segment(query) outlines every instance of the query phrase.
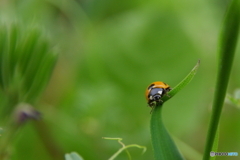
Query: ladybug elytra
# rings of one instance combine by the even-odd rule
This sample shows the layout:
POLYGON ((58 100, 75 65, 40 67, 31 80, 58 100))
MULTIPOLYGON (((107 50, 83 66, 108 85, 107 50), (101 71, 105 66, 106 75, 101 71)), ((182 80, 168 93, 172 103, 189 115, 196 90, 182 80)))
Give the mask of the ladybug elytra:
POLYGON ((156 82, 154 82, 149 85, 146 90, 145 95, 148 102, 148 104, 151 108, 163 103, 164 102, 160 99, 171 90, 170 86, 167 84, 163 82, 159 81, 156 82))

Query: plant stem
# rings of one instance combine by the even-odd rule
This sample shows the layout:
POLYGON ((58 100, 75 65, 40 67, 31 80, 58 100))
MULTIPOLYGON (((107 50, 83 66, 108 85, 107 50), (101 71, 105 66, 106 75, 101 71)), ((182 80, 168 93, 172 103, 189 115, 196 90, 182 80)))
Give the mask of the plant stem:
POLYGON ((218 126, 220 117, 222 110, 222 108, 226 94, 226 92, 230 75, 231 70, 234 57, 235 50, 237 42, 239 26, 239 5, 238 0, 233 0, 228 9, 223 26, 222 31, 221 38, 220 36, 219 53, 219 63, 217 75, 217 79, 215 92, 213 104, 212 113, 210 122, 205 150, 203 158, 203 160, 208 160, 210 157, 210 153, 212 149, 218 126))
POLYGON ((0 145, 0 160, 6 160, 8 159, 10 155, 8 151, 9 147, 11 147, 11 144, 15 136, 17 131, 18 131, 19 127, 17 125, 11 124, 12 125, 8 127, 1 138, 0 145))
POLYGON ((52 158, 53 160, 57 159, 58 160, 63 160, 64 158, 64 153, 61 148, 57 145, 54 139, 51 135, 49 129, 46 124, 45 124, 43 120, 39 120, 41 121, 35 121, 35 128, 37 131, 41 140, 49 154, 52 158))

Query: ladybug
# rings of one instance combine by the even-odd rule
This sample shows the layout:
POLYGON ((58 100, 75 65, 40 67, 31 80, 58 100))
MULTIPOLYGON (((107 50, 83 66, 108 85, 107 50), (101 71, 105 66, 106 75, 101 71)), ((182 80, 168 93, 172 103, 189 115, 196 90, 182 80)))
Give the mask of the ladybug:
POLYGON ((163 103, 163 101, 161 99, 164 95, 168 93, 171 89, 169 85, 163 82, 159 81, 155 82, 154 82, 149 85, 146 90, 145 95, 146 99, 147 99, 149 107, 153 108, 154 107, 158 105, 163 103))

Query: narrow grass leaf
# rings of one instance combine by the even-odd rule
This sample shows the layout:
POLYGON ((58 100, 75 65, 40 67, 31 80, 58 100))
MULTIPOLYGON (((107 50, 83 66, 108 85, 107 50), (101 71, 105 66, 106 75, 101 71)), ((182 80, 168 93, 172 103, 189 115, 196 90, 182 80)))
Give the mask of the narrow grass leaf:
POLYGON ((15 105, 19 102, 26 102, 30 103, 35 102, 41 92, 44 88, 49 79, 56 61, 57 54, 52 53, 52 47, 50 41, 47 36, 43 34, 42 30, 37 27, 25 27, 23 28, 17 23, 6 25, 0 25, 0 88, 4 92, 2 92, 5 97, 7 105, 12 107, 4 107, 9 108, 5 113, 10 112, 15 105))
POLYGON ((4 66, 3 68, 4 60, 5 60, 4 57, 5 57, 4 54, 6 45, 5 45, 7 41, 7 36, 6 32, 7 34, 6 26, 1 25, 0 28, 0 86, 3 90, 5 88, 4 77, 4 66))
POLYGON ((51 52, 48 52, 44 59, 43 60, 41 64, 41 67, 39 67, 35 74, 35 75, 32 80, 32 84, 27 93, 25 97, 26 100, 32 102, 34 101, 45 87, 45 86, 48 81, 53 70, 53 68, 55 64, 57 59, 55 55, 51 52))
POLYGON ((9 55, 10 71, 10 75, 11 79, 10 80, 11 82, 14 76, 16 64, 18 55, 16 53, 16 47, 18 42, 16 41, 18 41, 19 33, 18 26, 16 24, 12 24, 9 30, 9 55))
MULTIPOLYGON (((219 134, 219 127, 218 127, 214 141, 213 146, 211 151, 217 152, 218 150, 219 134)), ((214 157, 210 157, 210 160, 215 160, 216 158, 216 156, 212 156, 214 157)))
POLYGON ((9 38, 8 37, 8 31, 6 26, 2 26, 1 29, 1 36, 3 36, 1 42, 4 44, 1 44, 1 54, 0 52, 1 56, 1 75, 2 83, 4 88, 7 88, 8 84, 9 85, 10 69, 9 58, 9 54, 8 50, 9 50, 8 46, 8 42, 7 44, 9 38))
POLYGON ((228 10, 227 10, 222 30, 219 41, 219 60, 216 85, 214 96, 212 113, 209 127, 208 131, 207 140, 204 153, 203 160, 209 160, 210 158, 210 154, 215 138, 223 105, 225 97, 231 70, 235 51, 238 37, 239 29, 240 11, 239 4, 239 0, 233 0, 230 4, 228 10))
POLYGON ((181 90, 188 84, 189 84, 191 80, 192 80, 195 75, 200 64, 200 60, 199 59, 197 63, 194 67, 186 77, 176 86, 169 92, 168 91, 168 95, 166 95, 162 98, 163 102, 165 102, 171 98, 177 93, 181 90))
MULTIPOLYGON (((41 35, 39 31, 35 30, 32 30, 34 29, 28 31, 26 37, 23 41, 23 44, 20 46, 23 48, 20 48, 20 53, 19 58, 20 56, 19 63, 21 63, 21 73, 25 73, 29 64, 29 61, 30 63, 32 57, 34 56, 33 51, 34 48, 37 42, 39 37, 41 37, 41 35)), ((26 84, 27 86, 29 85, 27 84, 26 84)))
POLYGON ((156 160, 183 160, 183 158, 179 152, 172 139, 165 127, 163 123, 162 116, 162 106, 156 106, 152 114, 151 121, 150 129, 151 129, 152 144, 153 146, 154 156, 156 160))
POLYGON ((34 83, 34 78, 38 75, 36 74, 39 68, 44 64, 44 60, 45 60, 47 55, 46 54, 48 53, 49 47, 46 42, 41 39, 43 37, 39 37, 39 39, 36 43, 35 47, 32 51, 32 55, 31 59, 28 63, 28 65, 24 74, 25 80, 24 78, 25 84, 27 84, 29 87, 29 89, 33 87, 32 86, 34 83))
MULTIPOLYGON (((154 153, 156 160, 182 160, 183 158, 179 152, 172 139, 165 127, 163 123, 162 116, 162 105, 160 105, 155 107, 152 114, 150 127, 152 139, 152 142, 154 153)), ((176 93, 183 89, 193 78, 196 73, 200 63, 200 59, 197 63, 187 76, 175 87, 168 93, 168 96, 164 96, 162 99, 164 103, 165 102, 169 99, 173 97, 176 93)))

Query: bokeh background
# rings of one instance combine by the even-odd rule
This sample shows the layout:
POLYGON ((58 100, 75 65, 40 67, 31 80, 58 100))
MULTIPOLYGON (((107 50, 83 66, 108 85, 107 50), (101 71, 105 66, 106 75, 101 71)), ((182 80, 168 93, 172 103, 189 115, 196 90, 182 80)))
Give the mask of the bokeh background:
MULTIPOLYGON (((150 120, 150 109, 147 105, 144 95, 146 87, 153 81, 164 81, 173 87, 183 79, 200 59, 201 64, 198 72, 190 84, 164 105, 164 119, 166 127, 173 137, 177 138, 177 144, 181 152, 190 160, 191 154, 203 154, 215 84, 217 60, 217 48, 219 33, 226 8, 229 0, 197 0, 193 1, 185 0, 160 1, 156 0, 144 1, 112 0, 14 0, 1 0, 0 18, 2 22, 11 22, 18 21, 27 26, 34 24, 40 26, 53 41, 59 53, 59 58, 48 85, 35 107, 43 114, 44 125, 36 125, 34 121, 28 123, 21 129, 12 149, 12 160, 47 160, 58 159, 53 155, 60 154, 64 160, 64 154, 74 151, 78 152, 85 160, 104 160, 109 158, 121 147, 117 142, 102 139, 102 137, 122 137, 125 144, 139 144, 147 147, 147 151, 141 155, 142 150, 135 148, 129 149, 133 159, 142 160, 152 160, 153 156, 149 126, 150 120), (193 153, 189 147, 197 152, 193 153)), ((220 152, 240 152, 240 121, 239 117, 240 111, 235 105, 225 104, 221 119, 219 147, 220 152)), ((228 91, 231 95, 240 85, 239 48, 235 58, 228 91)), ((127 155, 123 152, 116 160, 127 160, 127 155)), ((230 157, 222 157, 218 159, 227 159, 230 157)))

